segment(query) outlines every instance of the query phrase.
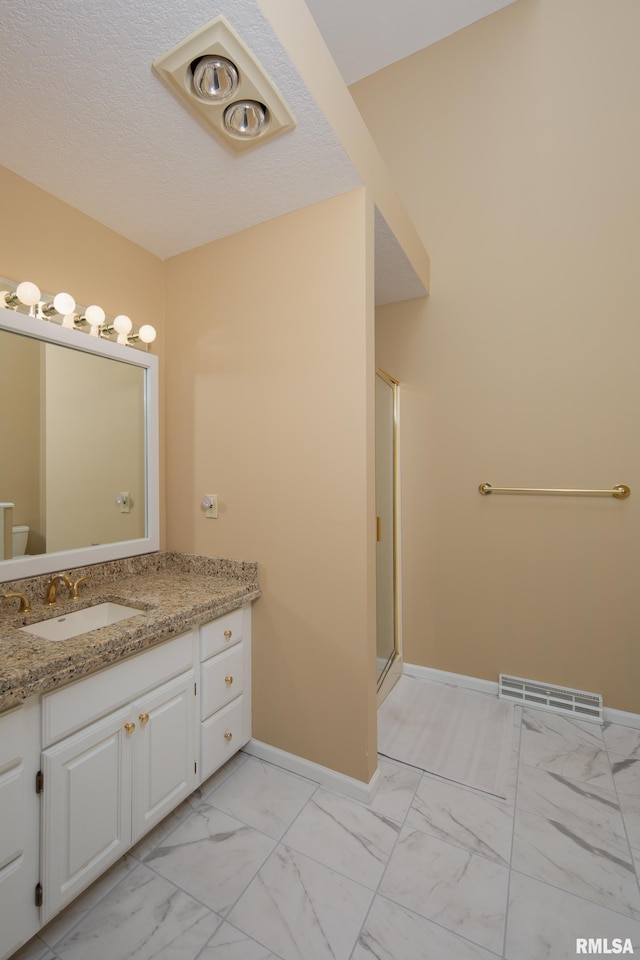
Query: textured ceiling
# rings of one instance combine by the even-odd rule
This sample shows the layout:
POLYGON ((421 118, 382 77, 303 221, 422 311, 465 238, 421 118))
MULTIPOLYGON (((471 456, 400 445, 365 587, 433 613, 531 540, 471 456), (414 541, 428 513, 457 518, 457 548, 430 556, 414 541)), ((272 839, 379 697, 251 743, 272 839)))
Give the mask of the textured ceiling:
MULTIPOLYGON (((0 46, 0 163, 153 253, 164 258, 354 188, 362 181, 254 0, 111 0, 107 3, 66 0, 3 0, 0 46), (225 16, 271 77, 297 121, 295 129, 242 155, 228 150, 194 120, 151 72, 152 61, 219 14, 225 16)), ((398 0, 391 6, 383 0, 309 0, 329 46, 348 81, 383 66, 504 5, 506 0, 398 0), (394 14, 391 30, 386 7, 394 14)), ((393 237, 387 228, 384 249, 391 249, 393 237)), ((383 299, 397 296, 391 287, 383 299)), ((377 250, 379 263, 387 257, 377 250)))
POLYGON ((4 1, 0 42, 0 123, 5 134, 0 139, 0 163, 163 258, 359 186, 357 173, 253 0, 190 0, 184 3, 173 0, 112 0, 108 3, 79 3, 75 0, 4 1), (226 17, 272 77, 298 122, 294 130, 241 156, 221 145, 186 112, 151 71, 152 61, 220 13, 226 17))

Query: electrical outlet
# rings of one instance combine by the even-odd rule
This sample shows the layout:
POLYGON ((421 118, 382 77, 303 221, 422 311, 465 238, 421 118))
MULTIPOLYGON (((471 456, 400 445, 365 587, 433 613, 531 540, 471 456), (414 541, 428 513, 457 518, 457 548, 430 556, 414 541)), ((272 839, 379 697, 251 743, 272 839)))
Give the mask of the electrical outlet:
POLYGON ((218 519, 218 494, 209 494, 205 496, 203 503, 206 500, 205 511, 205 518, 218 519))

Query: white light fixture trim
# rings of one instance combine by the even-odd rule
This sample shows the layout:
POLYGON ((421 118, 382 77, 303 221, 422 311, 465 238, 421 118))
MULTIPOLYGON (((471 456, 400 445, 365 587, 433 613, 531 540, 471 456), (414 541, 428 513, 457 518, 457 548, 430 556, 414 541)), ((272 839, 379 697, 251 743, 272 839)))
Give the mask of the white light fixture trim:
POLYGON ((188 37, 154 62, 153 69, 170 91, 228 146, 240 152, 295 127, 295 121, 271 80, 223 16, 219 16, 208 24, 188 37), (230 94, 234 70, 239 80, 230 94), (238 119, 244 109, 246 115, 242 122, 238 119), (215 60, 221 65, 215 69, 212 65, 215 60), (234 69, 226 71, 224 62, 234 69), (207 96, 207 87, 214 92, 207 96), (205 79, 209 67, 211 76, 205 79))

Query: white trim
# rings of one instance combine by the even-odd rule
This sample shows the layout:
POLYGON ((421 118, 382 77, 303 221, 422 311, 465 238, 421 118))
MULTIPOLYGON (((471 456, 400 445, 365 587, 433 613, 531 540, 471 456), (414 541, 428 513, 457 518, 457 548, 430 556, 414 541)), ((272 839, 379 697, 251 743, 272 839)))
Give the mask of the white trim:
MULTIPOLYGON (((446 672, 431 668, 404 663, 404 674, 422 679, 457 685, 463 688, 498 696, 499 691, 499 683, 459 674, 446 672)), ((603 710, 604 723, 614 723, 640 730, 640 714, 609 708, 605 706, 603 710)), ((535 704, 522 704, 526 706, 535 709, 535 704)))
POLYGON ((315 763, 255 739, 251 739, 242 749, 242 752, 273 764, 292 773, 304 777, 332 790, 364 803, 371 803, 379 786, 380 778, 380 773, 377 768, 368 784, 347 776, 324 766, 315 763))
POLYGON ((603 707, 603 715, 604 723, 614 723, 638 729, 640 729, 640 714, 628 712, 612 708, 603 707))
POLYGON ((479 692, 498 695, 499 687, 498 683, 482 679, 421 666, 404 663, 404 674, 418 678, 454 685, 479 692))

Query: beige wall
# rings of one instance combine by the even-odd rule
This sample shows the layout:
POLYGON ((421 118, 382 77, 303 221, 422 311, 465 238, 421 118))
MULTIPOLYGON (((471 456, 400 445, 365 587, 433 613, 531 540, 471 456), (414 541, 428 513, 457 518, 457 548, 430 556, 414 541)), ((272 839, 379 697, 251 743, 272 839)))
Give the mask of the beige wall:
POLYGON ((46 400, 45 425, 45 460, 46 536, 47 550, 51 552, 144 537, 146 532, 145 476, 145 372, 138 367, 108 358, 66 349, 54 344, 45 344, 44 388, 46 400), (123 513, 115 502, 119 492, 129 493, 129 513, 123 513))
POLYGON ((254 606, 254 736, 264 742, 368 782, 376 767, 375 712, 375 658, 373 448, 373 309, 371 305, 372 221, 363 188, 280 218, 174 258, 166 263, 167 345, 167 432, 168 546, 173 549, 258 561, 262 597, 254 606), (199 501, 207 493, 218 493, 220 519, 206 520, 199 501))
POLYGON ((160 523, 170 548, 258 561, 263 597, 255 606, 255 737, 366 782, 376 767, 375 663, 375 566, 373 476, 373 210, 363 188, 175 258, 165 263, 1 167, 0 191, 10 229, 0 236, 0 274, 16 280, 32 279, 50 293, 66 288, 80 302, 99 302, 109 314, 127 312, 137 323, 152 322, 160 333, 153 350, 161 357, 161 411, 168 399, 167 443, 170 514, 160 523), (205 521, 198 502, 209 491, 220 495, 220 520, 205 521), (38 223, 55 224, 55 238, 50 229, 37 230, 38 223), (168 323, 165 329, 165 271, 168 323))
POLYGON ((294 63, 305 85, 319 106, 373 200, 425 290, 429 289, 430 266, 429 258, 411 217, 401 200, 398 190, 368 129, 348 92, 343 79, 304 0, 257 0, 279 39, 294 63))
POLYGON ((5 227, 0 235, 0 275, 16 280, 33 280, 42 289, 52 294, 65 289, 82 304, 98 303, 111 317, 123 312, 130 316, 137 327, 144 323, 151 323, 158 329, 160 342, 162 337, 163 291, 163 264, 161 260, 113 231, 4 168, 0 166, 0 193, 5 227))
POLYGON ((351 88, 432 256, 432 296, 428 302, 413 301, 380 310, 377 329, 378 363, 403 381, 404 632, 406 661, 494 680, 500 670, 604 693, 605 705, 638 712, 640 451, 638 446, 640 326, 637 315, 637 256, 640 245, 640 127, 638 121, 640 7, 635 0, 523 0, 351 88), (630 500, 481 497, 476 490, 483 481, 506 486, 607 488, 623 481, 633 488, 630 500))

